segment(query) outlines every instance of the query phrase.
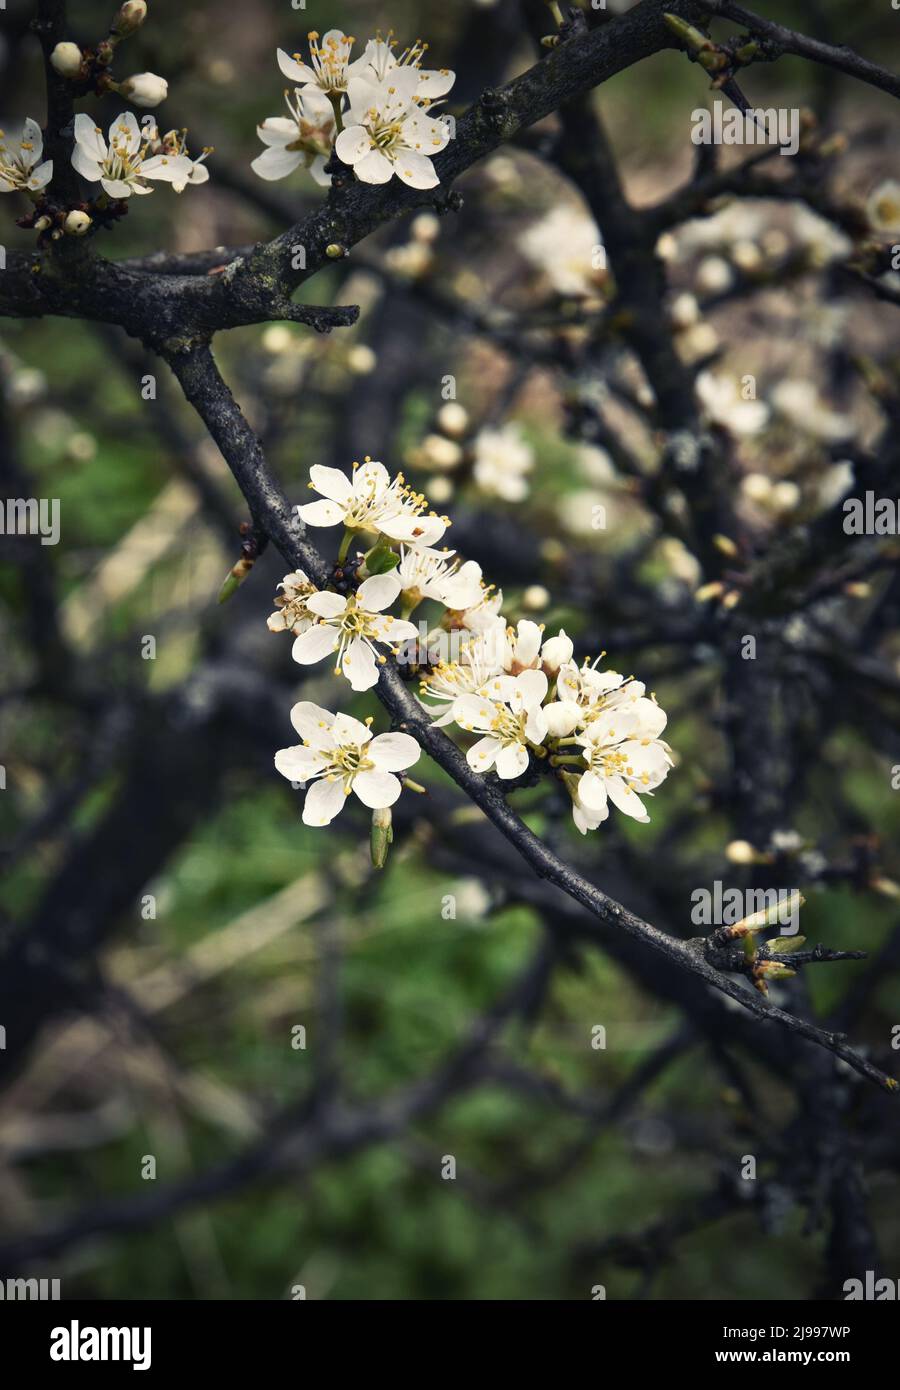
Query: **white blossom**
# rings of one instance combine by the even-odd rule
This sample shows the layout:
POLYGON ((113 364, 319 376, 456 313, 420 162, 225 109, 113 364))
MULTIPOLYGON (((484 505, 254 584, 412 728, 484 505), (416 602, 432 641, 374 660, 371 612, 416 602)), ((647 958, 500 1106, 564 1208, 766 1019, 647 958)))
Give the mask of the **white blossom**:
POLYGON ((765 402, 743 399, 738 384, 733 378, 705 370, 699 374, 696 380, 697 394, 710 420, 739 435, 750 435, 758 433, 767 423, 769 416, 769 409, 765 402))
POLYGON ((124 112, 110 125, 108 146, 99 127, 84 113, 77 114, 74 122, 75 144, 71 162, 80 175, 93 182, 99 181, 104 191, 112 198, 128 198, 132 193, 144 195, 152 192, 147 179, 166 181, 182 188, 189 182, 193 171, 193 162, 184 155, 161 153, 148 156, 147 144, 132 112, 124 112))
MULTIPOLYGON (((500 647, 495 629, 473 636, 461 646, 458 659, 450 662, 440 661, 433 665, 430 675, 420 683, 420 694, 437 702, 437 712, 434 721, 435 726, 442 727, 454 719, 454 703, 462 694, 481 694, 493 677, 501 674, 500 647)), ((430 714, 435 714, 435 706, 426 706, 430 714)))
POLYGON ((528 619, 521 619, 515 628, 507 627, 502 658, 503 669, 514 676, 524 669, 543 669, 547 675, 555 675, 563 664, 570 662, 573 652, 573 644, 564 631, 544 642, 543 637, 544 627, 528 619))
POLYGON ((572 813, 580 830, 594 828, 607 818, 609 801, 622 812, 642 822, 650 819, 638 792, 649 793, 665 779, 672 765, 672 759, 667 746, 659 738, 666 724, 666 714, 652 700, 641 698, 605 711, 589 723, 578 739, 588 767, 579 779, 572 813))
POLYGON ((256 128, 259 138, 267 148, 251 162, 251 167, 258 176, 269 181, 284 178, 302 165, 320 186, 330 186, 331 176, 324 171, 330 155, 335 133, 335 112, 330 100, 315 86, 284 93, 289 117, 269 117, 256 128))
POLYGON ((900 182, 892 179, 884 181, 872 190, 867 200, 866 209, 869 222, 872 228, 879 231, 893 231, 900 230, 900 182))
POLYGON ((341 160, 351 166, 360 181, 373 184, 387 183, 395 175, 408 185, 418 189, 430 189, 440 182, 430 159, 447 145, 450 135, 446 123, 426 115, 415 99, 420 75, 415 68, 398 67, 382 80, 352 77, 348 87, 349 106, 344 118, 345 128, 337 137, 335 148, 341 160))
POLYGON ((583 297, 595 293, 605 273, 605 253, 599 230, 594 222, 575 209, 558 205, 526 231, 519 240, 520 249, 536 268, 542 272, 560 295, 583 297))
POLYGON ((468 607, 454 614, 453 626, 476 634, 495 632, 502 652, 502 643, 505 633, 506 624, 500 615, 503 604, 503 592, 490 585, 482 583, 480 597, 468 607))
POLYGON ((354 73, 373 78, 379 82, 398 76, 398 69, 408 69, 416 72, 417 82, 413 95, 416 101, 426 105, 447 95, 455 82, 455 74, 447 69, 435 70, 422 68, 421 64, 429 45, 418 39, 398 56, 393 51, 397 41, 390 35, 387 40, 377 38, 368 42, 361 58, 351 65, 354 73))
POLYGON ((601 671, 586 662, 580 667, 568 660, 561 665, 556 680, 556 700, 579 710, 574 728, 583 728, 605 711, 634 703, 645 697, 645 684, 612 671, 601 671))
POLYGON ((301 701, 292 708, 291 720, 303 744, 279 750, 274 759, 277 770, 291 781, 314 784, 307 791, 302 817, 305 824, 316 827, 329 824, 340 811, 351 791, 370 809, 381 809, 394 805, 400 794, 403 784, 394 774, 411 766, 420 758, 421 750, 414 737, 403 733, 385 733, 373 737, 367 725, 343 713, 335 714, 310 702, 301 701))
POLYGON ((307 525, 326 527, 342 524, 347 530, 380 533, 392 539, 419 546, 432 546, 441 538, 448 523, 447 519, 432 512, 426 514, 427 500, 420 494, 414 494, 407 488, 402 473, 392 480, 382 463, 367 458, 361 467, 355 464, 352 479, 338 469, 315 465, 310 470, 310 487, 321 494, 321 500, 299 506, 296 511, 307 525))
POLYGON ((0 192, 11 192, 17 190, 36 193, 49 183, 53 172, 53 161, 40 162, 43 149, 41 129, 32 118, 26 118, 20 138, 11 140, 0 130, 0 192))
POLYGON ((830 443, 845 442, 851 438, 855 431, 853 420, 848 416, 830 409, 821 397, 814 382, 807 379, 789 379, 776 384, 771 393, 771 399, 774 409, 791 423, 811 435, 830 443))
POLYGON ((540 745, 547 735, 547 723, 542 704, 548 689, 547 677, 541 671, 527 670, 516 676, 496 676, 488 683, 485 693, 461 695, 453 705, 453 718, 466 730, 485 734, 466 754, 470 767, 484 773, 494 766, 500 779, 514 779, 527 769, 529 759, 528 744, 540 745))
POLYGON ((315 619, 307 608, 307 600, 317 590, 303 571, 298 569, 284 577, 278 587, 282 593, 275 598, 276 611, 272 613, 267 621, 268 629, 273 632, 289 631, 298 636, 313 624, 315 619))
POLYGON ((202 153, 195 158, 191 156, 187 148, 185 131, 171 130, 160 137, 158 126, 143 130, 142 137, 145 143, 145 156, 165 155, 169 159, 178 157, 179 163, 178 169, 172 176, 172 184, 175 192, 181 193, 188 184, 197 185, 207 182, 209 178, 209 172, 204 161, 212 151, 212 147, 205 147, 202 153))
POLYGON ((411 549, 402 547, 400 563, 396 570, 406 601, 414 607, 425 599, 432 599, 453 610, 461 610, 479 600, 482 586, 482 568, 474 561, 461 562, 453 559, 454 551, 439 551, 432 548, 411 549))
POLYGON ((500 428, 485 427, 478 434, 473 443, 475 459, 473 470, 474 480, 482 491, 510 502, 522 501, 528 494, 527 474, 532 471, 535 455, 516 424, 508 424, 500 428))
POLYGON ((354 691, 364 691, 376 684, 379 676, 378 666, 387 660, 377 649, 379 644, 391 645, 419 635, 415 624, 394 617, 384 611, 396 600, 400 592, 400 582, 394 572, 367 578, 355 593, 345 597, 330 591, 317 591, 306 600, 307 611, 318 620, 297 637, 292 648, 293 659, 303 665, 313 664, 336 652, 335 674, 344 674, 354 691))
POLYGON ((353 64, 348 63, 354 40, 338 29, 331 29, 321 38, 315 30, 308 34, 310 63, 304 62, 301 54, 297 53, 292 56, 281 49, 277 49, 277 59, 280 70, 290 81, 301 87, 312 86, 318 88, 328 97, 346 92, 349 72, 362 66, 362 60, 358 60, 353 64))

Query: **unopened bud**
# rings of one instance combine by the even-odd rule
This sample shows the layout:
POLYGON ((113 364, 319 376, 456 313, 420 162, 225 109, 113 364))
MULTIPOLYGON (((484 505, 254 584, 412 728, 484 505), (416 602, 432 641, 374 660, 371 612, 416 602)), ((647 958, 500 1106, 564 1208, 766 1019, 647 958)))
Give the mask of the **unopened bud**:
POLYGON ((84 236, 92 224, 91 216, 80 210, 72 210, 67 214, 64 224, 64 229, 67 234, 74 236, 84 236))
POLYGON ((766 946, 769 951, 775 954, 788 954, 801 948, 805 943, 807 937, 800 935, 793 937, 778 937, 767 941, 766 946))
POLYGON ((562 664, 571 660, 574 650, 573 642, 562 629, 556 637, 548 639, 543 645, 541 651, 541 661, 544 671, 549 675, 555 675, 558 671, 562 664))
POLYGON ((74 42, 64 41, 56 44, 50 55, 50 64, 59 75, 68 78, 76 76, 82 67, 83 57, 81 49, 74 42))
POLYGON ((341 259, 347 254, 345 247, 337 243, 331 243, 326 248, 326 256, 330 259, 341 259))
POLYGON ((393 836, 391 808, 387 807, 373 810, 370 840, 371 859, 373 866, 377 869, 384 868, 393 836))
POLYGON ((758 852, 748 840, 733 840, 726 846, 725 857, 732 863, 738 865, 748 865, 758 862, 760 857, 758 852))
POLYGON ((167 81, 158 75, 148 72, 131 76, 121 83, 118 89, 121 94, 137 106, 147 108, 155 107, 165 100, 167 95, 167 81))
POLYGON ((235 564, 221 587, 218 598, 218 603, 223 604, 229 600, 248 576, 254 564, 254 559, 247 555, 243 555, 235 564))
POLYGON ((760 961, 753 968, 754 981, 758 989, 765 995, 768 991, 768 983, 784 980, 796 976, 796 971, 774 961, 760 961))
POLYGON ((44 214, 37 218, 33 225, 34 231, 42 232, 48 229, 51 225, 51 218, 44 214))
POLYGON ((113 32, 121 36, 125 36, 137 30, 144 22, 147 16, 147 5, 144 0, 126 0, 115 17, 111 27, 113 32))
POLYGON ((577 725, 582 712, 579 706, 575 702, 565 701, 554 701, 545 707, 544 712, 546 716, 549 737, 558 738, 566 737, 572 734, 577 725))
POLYGON ((696 53, 713 47, 709 37, 681 17, 671 13, 663 13, 663 20, 673 33, 686 45, 696 53))
POLYGON ((458 438, 464 435, 468 429, 469 421, 468 413, 465 407, 457 402, 450 401, 442 405, 437 415, 437 424, 444 433, 454 438, 458 438))
POLYGON ((796 889, 784 900, 779 900, 748 916, 730 928, 734 935, 743 935, 747 933, 761 931, 764 927, 792 921, 805 902, 805 897, 796 889))

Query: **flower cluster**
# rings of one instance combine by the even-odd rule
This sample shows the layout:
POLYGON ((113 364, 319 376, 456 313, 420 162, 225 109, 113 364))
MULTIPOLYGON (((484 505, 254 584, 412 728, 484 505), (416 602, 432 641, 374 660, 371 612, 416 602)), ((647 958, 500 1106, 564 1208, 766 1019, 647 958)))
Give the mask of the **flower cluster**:
MULTIPOLYGON (((153 181, 169 182, 179 194, 189 184, 202 184, 210 178, 204 162, 211 150, 207 148, 195 159, 188 153, 185 130, 161 134, 152 116, 145 116, 140 126, 133 112, 123 111, 105 133, 90 116, 80 111, 74 118, 71 164, 81 177, 99 187, 93 201, 65 207, 47 189, 53 175, 53 160, 42 161, 43 139, 36 121, 26 117, 20 137, 9 141, 0 130, 0 192, 24 192, 34 201, 34 211, 19 223, 39 231, 42 243, 64 235, 84 236, 94 225, 107 226, 126 211, 122 200, 152 192, 153 181)), ((73 98, 92 92, 102 97, 114 92, 139 107, 155 107, 167 97, 167 81, 151 72, 138 73, 119 82, 112 77, 110 67, 118 45, 141 27, 148 15, 145 0, 125 0, 115 15, 105 38, 94 47, 84 48, 67 39, 56 43, 49 55, 49 64, 58 77, 71 84, 73 98)))
POLYGON ((139 126, 132 112, 123 112, 110 126, 107 141, 92 119, 83 113, 76 114, 74 126, 75 144, 71 162, 79 173, 90 182, 99 182, 103 191, 111 198, 120 199, 152 192, 149 180, 169 182, 178 193, 188 185, 205 182, 209 176, 203 162, 208 150, 195 161, 186 152, 183 133, 172 131, 161 138, 155 125, 139 126))
POLYGON ((418 41, 398 56, 393 37, 370 39, 361 55, 350 61, 355 40, 335 28, 321 38, 315 30, 309 34, 309 60, 277 50, 278 68, 295 86, 284 93, 288 116, 267 118, 257 129, 266 150, 251 163, 255 172, 264 179, 277 181, 303 165, 320 185, 331 184, 326 168, 333 149, 360 181, 373 184, 387 183, 395 176, 414 188, 429 189, 439 183, 431 158, 447 145, 451 135, 447 123, 428 114, 430 106, 448 93, 455 79, 453 72, 421 67, 428 46, 418 41))
MULTIPOLYGON (((575 826, 583 834, 607 820, 610 804, 639 822, 650 820, 643 799, 663 783, 674 761, 662 737, 667 717, 639 680, 574 659, 574 642, 564 630, 547 636, 542 625, 521 618, 514 627, 502 614, 503 594, 485 583, 480 566, 436 547, 450 521, 430 511, 424 497, 409 490, 402 473, 393 478, 381 463, 368 459, 349 476, 334 468, 312 467, 309 486, 321 496, 296 510, 308 526, 345 528, 332 587, 320 589, 300 570, 284 577, 269 629, 294 634, 293 659, 304 666, 334 657, 334 671, 360 693, 376 685, 388 650, 420 668, 420 700, 437 727, 456 724, 463 733, 476 736, 465 756, 472 770, 512 782, 531 770, 548 772, 569 794, 575 826), (410 622, 411 614, 426 600, 444 609, 436 628, 410 622), (350 545, 364 535, 372 539, 368 549, 348 559, 350 545), (397 603, 400 616, 388 612, 397 603)), ((329 823, 352 790, 369 807, 382 811, 396 800, 402 785, 394 775, 416 762, 420 747, 410 735, 392 734, 372 738, 368 726, 301 702, 291 715, 304 743, 276 754, 276 768, 293 781, 320 779, 307 795, 303 818, 310 826, 329 823)))

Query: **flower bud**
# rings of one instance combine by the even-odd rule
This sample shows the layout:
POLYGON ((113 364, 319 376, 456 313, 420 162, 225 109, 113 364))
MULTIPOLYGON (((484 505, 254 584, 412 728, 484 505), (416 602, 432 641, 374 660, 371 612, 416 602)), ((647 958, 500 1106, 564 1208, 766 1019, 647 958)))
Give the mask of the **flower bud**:
POLYGON ((71 78, 77 75, 81 68, 83 60, 82 52, 78 45, 73 42, 64 41, 56 44, 50 55, 50 63, 54 70, 60 75, 67 78, 71 78))
POLYGON ((51 218, 44 214, 37 218, 33 225, 33 230, 40 232, 47 230, 51 225, 51 218))
POLYGON ((549 639, 543 643, 541 651, 541 660, 544 671, 549 675, 556 674, 562 664, 571 660, 574 650, 573 642, 567 635, 564 630, 560 630, 557 636, 549 639))
POLYGON ((89 229, 92 224, 91 216, 80 210, 73 210, 68 213, 64 223, 64 229, 67 234, 74 236, 83 236, 89 229))
POLYGON ((454 401, 449 401, 440 408, 437 415, 437 424, 444 433, 452 437, 457 438, 465 434, 469 423, 468 413, 463 405, 454 401))
POLYGON ((112 31, 121 36, 125 36, 137 30, 145 21, 147 14, 147 5, 144 0, 126 0, 113 20, 112 31))
POLYGON ((571 701, 552 702, 543 708, 547 723, 549 735, 554 738, 566 737, 572 734, 577 725, 581 712, 578 705, 571 701))
POLYGON ((541 612, 549 606, 551 599, 551 595, 545 586, 536 584, 528 586, 522 594, 522 605, 527 611, 541 612))
POLYGON ((136 106, 147 108, 154 108, 167 98, 167 81, 158 75, 151 73, 142 73, 131 76, 120 85, 119 92, 136 106))
POLYGON ((755 847, 749 842, 745 840, 733 840, 726 846, 725 855, 729 862, 740 865, 747 865, 759 862, 761 857, 755 847))
POLYGON ((377 869, 383 868, 387 859, 389 848, 393 838, 392 819, 391 809, 387 807, 373 810, 370 843, 372 864, 377 869))

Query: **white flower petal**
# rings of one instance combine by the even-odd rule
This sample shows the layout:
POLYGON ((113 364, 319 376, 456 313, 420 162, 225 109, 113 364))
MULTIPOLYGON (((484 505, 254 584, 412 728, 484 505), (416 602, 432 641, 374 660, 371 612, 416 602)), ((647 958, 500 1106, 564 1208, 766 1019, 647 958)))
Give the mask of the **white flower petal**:
POLYGON ((589 770, 583 774, 578 784, 578 798, 588 812, 595 814, 602 813, 606 807, 607 801, 607 786, 605 781, 594 772, 589 770))
MULTIPOLYGON (((394 165, 394 171, 401 180, 410 187, 422 190, 438 186, 440 181, 430 159, 415 151, 399 150, 394 165)), ((357 165, 357 173, 362 177, 361 172, 362 165, 357 165)), ((380 180, 368 180, 376 183, 380 180)))
POLYGON ((326 499, 322 499, 311 503, 301 505, 297 507, 297 512, 303 522, 309 525, 325 527, 335 525, 343 521, 344 509, 335 502, 326 499))
POLYGON ((346 799, 342 781, 323 779, 314 783, 307 791, 302 816, 303 823, 312 826, 320 826, 328 824, 335 818, 342 808, 346 799))
POLYGON ((278 750, 274 756, 274 763, 277 770, 290 781, 305 782, 311 779, 322 767, 322 757, 314 750, 301 745, 278 750))
POLYGON ((347 607, 347 598, 331 591, 317 591, 309 596, 306 603, 307 608, 312 612, 321 617, 330 619, 342 615, 347 607))
POLYGON ((470 731, 482 730, 490 728, 496 716, 497 711, 490 701, 476 694, 464 694, 456 699, 453 703, 453 718, 463 728, 470 731))
POLYGON ((374 738, 368 748, 368 755, 377 766, 387 771, 399 771, 413 765, 421 755, 421 748, 415 739, 410 735, 399 732, 382 733, 374 738))
POLYGON ((380 150, 372 149, 365 156, 354 163, 354 172, 359 180, 370 184, 377 185, 389 182, 394 172, 394 167, 389 160, 380 150))
POLYGON ((503 779, 512 779, 522 774, 527 768, 529 759, 527 750, 523 744, 513 744, 503 747, 496 757, 496 770, 499 777, 503 779))
POLYGON ((315 748, 330 749, 334 748, 334 738, 331 731, 335 718, 331 712, 309 701, 300 701, 293 706, 290 716, 292 724, 298 734, 315 748))
POLYGON ((466 755, 469 764, 476 772, 485 772, 493 766, 496 758, 501 749, 501 745, 497 739, 490 737, 485 737, 480 740, 469 749, 466 755))
POLYGON ((107 154, 107 146, 100 129, 91 118, 84 113, 79 113, 75 116, 74 127, 75 142, 93 159, 98 162, 105 161, 107 154))
POLYGON ((276 181, 288 176, 303 162, 304 156, 302 151, 292 151, 282 148, 278 148, 273 145, 251 161, 250 167, 257 176, 267 181, 276 181))
POLYGON ((379 676, 379 667, 371 648, 359 638, 355 638, 350 644, 342 660, 342 673, 355 691, 361 692, 369 689, 376 684, 379 676))
POLYGON ((515 678, 516 686, 515 700, 523 708, 541 704, 547 693, 548 687, 548 679, 544 672, 537 670, 527 670, 522 672, 515 678))
POLYGON ((298 135, 297 123, 292 119, 285 117, 270 117, 257 126, 257 135, 263 143, 270 146, 283 146, 296 140, 298 135))
POLYGON ((310 66, 293 58, 281 49, 277 49, 277 56, 278 66, 285 77, 301 86, 317 82, 316 73, 310 66))
POLYGON ((650 818, 639 796, 619 777, 612 776, 605 779, 609 798, 618 809, 638 821, 648 822, 650 818))
POLYGON ((401 581, 394 570, 387 573, 371 576, 361 584, 357 592, 358 603, 370 612, 381 612, 395 602, 401 591, 401 581))
POLYGON ((76 171, 84 178, 92 182, 100 181, 101 175, 101 167, 86 151, 83 146, 76 144, 72 150, 71 162, 76 171))
POLYGON ((353 778, 352 789, 367 808, 378 809, 388 807, 395 803, 401 793, 402 785, 398 778, 385 770, 375 768, 361 771, 353 778))
POLYGON ((101 176, 101 187, 111 198, 122 199, 130 197, 132 193, 143 194, 150 192, 150 188, 143 188, 137 184, 130 184, 120 180, 113 180, 101 176))
POLYGON ((371 732, 367 725, 349 715, 339 712, 335 717, 332 732, 336 745, 343 747, 347 746, 359 748, 368 743, 372 737, 371 732))
POLYGON ((338 635, 332 627, 320 624, 312 627, 296 638, 292 648, 292 658, 299 664, 315 664, 335 650, 338 644, 338 635))
POLYGON ((320 465, 313 465, 309 471, 310 482, 315 490, 324 497, 343 506, 349 504, 354 495, 354 489, 353 480, 345 473, 338 469, 320 465))
POLYGON ((340 159, 345 163, 352 166, 363 160, 372 148, 372 139, 368 130, 363 125, 352 125, 345 128, 337 137, 335 144, 335 148, 340 159))

